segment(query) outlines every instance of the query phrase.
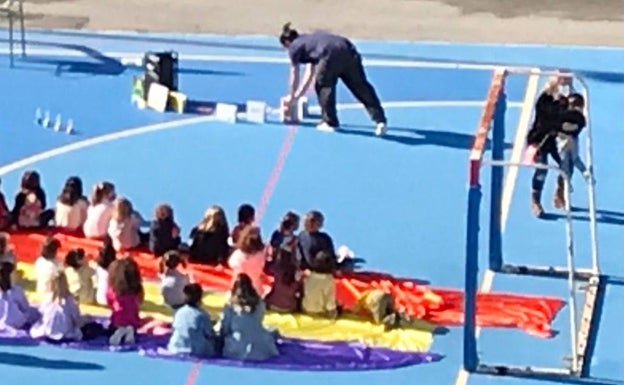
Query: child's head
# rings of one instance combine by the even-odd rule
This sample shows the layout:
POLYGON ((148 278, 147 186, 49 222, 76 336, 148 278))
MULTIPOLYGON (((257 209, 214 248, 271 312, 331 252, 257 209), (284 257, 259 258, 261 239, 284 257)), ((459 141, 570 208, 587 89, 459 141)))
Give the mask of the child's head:
POLYGON ((107 235, 106 235, 103 240, 101 248, 99 250, 98 256, 96 262, 102 269, 108 270, 109 266, 116 258, 116 252, 114 248, 112 239, 107 235))
POLYGON ((184 266, 185 263, 179 251, 175 250, 170 250, 163 255, 160 265, 160 269, 161 273, 167 274, 169 272, 178 269, 179 266, 184 266))
POLYGON ((249 204, 242 204, 238 209, 238 223, 241 224, 252 224, 255 220, 255 210, 253 206, 249 204))
POLYGON ((296 276, 298 269, 293 253, 282 248, 278 250, 278 251, 274 261, 276 268, 276 272, 279 276, 281 281, 286 284, 293 284, 296 280, 296 276))
POLYGON ((38 172, 33 170, 28 170, 22 175, 20 187, 23 192, 34 192, 40 189, 40 176, 38 172))
POLYGON ((8 248, 9 236, 7 233, 1 232, 0 233, 0 256, 1 256, 6 253, 8 248))
POLYGON ((65 299, 70 296, 70 292, 68 283, 66 275, 62 271, 56 275, 56 277, 50 281, 50 292, 52 293, 52 297, 53 301, 61 301, 65 299))
POLYGON ((112 183, 104 181, 106 182, 101 182, 95 185, 92 192, 91 199, 91 204, 94 205, 107 202, 112 202, 116 199, 115 187, 112 183))
POLYGON ((568 101, 569 108, 573 109, 577 109, 581 110, 585 108, 585 99, 582 94, 576 93, 574 93, 570 95, 569 94, 568 101))
POLYGON ((43 258, 51 260, 56 258, 58 250, 59 250, 61 245, 59 240, 53 237, 48 237, 43 243, 41 247, 41 255, 43 258))
POLYGON ((336 268, 336 262, 334 257, 328 252, 323 250, 316 253, 314 257, 310 263, 309 269, 314 272, 324 274, 330 274, 334 272, 336 268))
POLYGON ((109 267, 109 286, 114 293, 118 295, 138 295, 143 291, 142 280, 139 268, 136 262, 131 257, 125 257, 112 262, 109 267))
POLYGON ((83 187, 82 182, 80 178, 76 176, 72 176, 66 181, 58 200, 62 203, 69 206, 73 206, 78 200, 82 198, 83 194, 83 187))
POLYGON ((84 265, 85 261, 85 251, 80 248, 76 248, 78 249, 73 249, 68 252, 65 257, 64 263, 66 267, 72 268, 76 270, 80 269, 84 265))
POLYGON ((5 292, 11 289, 12 281, 12 274, 15 268, 15 264, 8 262, 2 262, 0 265, 0 291, 5 292))
POLYGON ((198 227, 199 230, 208 232, 216 230, 222 228, 227 230, 229 228, 224 210, 219 206, 214 205, 208 208, 205 213, 198 227))
POLYGON ((131 202, 127 198, 120 197, 115 200, 113 204, 112 218, 120 222, 126 220, 130 218, 134 210, 131 202))
POLYGON ((323 227, 324 221, 324 215, 319 211, 313 210, 308 212, 305 216, 304 221, 304 227, 305 231, 310 232, 317 232, 323 227))
POLYGON ((256 291, 249 276, 245 274, 239 274, 234 282, 231 293, 231 303, 234 305, 239 307, 248 312, 253 312, 260 301, 260 297, 256 291))
POLYGON ((253 254, 263 250, 265 246, 264 245, 261 236, 260 229, 261 228, 249 225, 244 227, 241 231, 237 244, 237 248, 243 252, 247 254, 253 254))
POLYGON ((200 307, 202 300, 203 292, 202 288, 199 284, 195 283, 191 283, 186 285, 183 289, 185 300, 185 304, 194 307, 200 307))
POLYGON ((159 221, 174 220, 174 215, 173 210, 171 206, 167 204, 160 204, 155 208, 154 215, 155 220, 159 221))
POLYGON ((299 227, 300 219, 299 215, 292 211, 288 211, 281 220, 280 225, 280 232, 296 232, 299 227))

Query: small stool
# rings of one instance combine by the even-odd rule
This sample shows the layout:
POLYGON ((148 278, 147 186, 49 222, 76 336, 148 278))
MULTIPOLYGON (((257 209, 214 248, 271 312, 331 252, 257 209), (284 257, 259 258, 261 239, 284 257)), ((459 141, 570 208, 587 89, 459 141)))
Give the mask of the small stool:
POLYGON ((185 112, 186 103, 188 99, 187 95, 180 92, 174 91, 170 91, 168 100, 169 108, 179 114, 181 114, 185 112))

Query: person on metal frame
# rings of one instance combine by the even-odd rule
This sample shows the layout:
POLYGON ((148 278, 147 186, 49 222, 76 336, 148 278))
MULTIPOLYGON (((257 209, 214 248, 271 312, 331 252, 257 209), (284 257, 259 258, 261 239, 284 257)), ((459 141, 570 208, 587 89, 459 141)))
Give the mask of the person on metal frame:
POLYGON ((296 29, 291 28, 291 22, 283 26, 279 39, 282 46, 287 50, 291 62, 289 92, 285 98, 287 103, 295 103, 298 99, 306 94, 313 81, 319 104, 321 108, 321 122, 316 128, 320 130, 332 132, 339 127, 336 103, 336 85, 340 78, 355 97, 363 104, 371 118, 375 123, 375 133, 379 136, 385 135, 387 120, 379 98, 374 88, 367 79, 362 63, 362 58, 351 41, 344 37, 324 32, 299 33, 296 29), (300 79, 300 65, 307 65, 305 73, 300 79))

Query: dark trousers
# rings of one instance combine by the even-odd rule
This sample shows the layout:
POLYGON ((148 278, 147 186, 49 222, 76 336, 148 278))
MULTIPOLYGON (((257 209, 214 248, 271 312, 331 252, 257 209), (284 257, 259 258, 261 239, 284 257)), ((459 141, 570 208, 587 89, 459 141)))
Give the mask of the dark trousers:
POLYGON ((361 57, 355 49, 335 55, 325 60, 321 60, 316 67, 315 89, 321 110, 322 121, 334 127, 339 127, 336 104, 336 86, 339 79, 342 80, 345 85, 357 100, 362 103, 373 121, 377 123, 386 123, 386 116, 380 101, 374 88, 368 81, 363 67, 361 57))
MULTIPOLYGON (((555 146, 547 145, 539 149, 536 155, 535 163, 543 165, 548 165, 548 160, 550 156, 559 166, 561 164, 561 160, 555 146)), ((540 169, 535 170, 532 180, 532 188, 533 192, 538 194, 541 196, 546 178, 548 173, 548 169, 540 169)))

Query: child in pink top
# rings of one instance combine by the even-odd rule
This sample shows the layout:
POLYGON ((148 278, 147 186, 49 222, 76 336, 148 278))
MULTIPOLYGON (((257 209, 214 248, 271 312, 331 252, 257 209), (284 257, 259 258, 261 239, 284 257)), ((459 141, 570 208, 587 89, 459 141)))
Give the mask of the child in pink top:
POLYGON ((122 258, 113 262, 109 268, 109 276, 108 289, 106 294, 106 298, 108 305, 111 310, 111 330, 112 334, 110 340, 110 345, 118 345, 123 343, 130 344, 134 344, 136 330, 141 326, 141 320, 139 314, 139 309, 143 301, 144 293, 139 268, 135 261, 130 258, 122 258))
POLYGON ((112 240, 114 248, 118 251, 131 249, 137 247, 141 244, 141 238, 140 229, 142 218, 135 212, 131 203, 128 199, 123 198, 119 198, 114 202, 112 214, 108 229, 108 234, 112 240))
POLYGON ((101 182, 95 186, 91 197, 91 201, 87 211, 86 218, 83 227, 83 232, 87 238, 102 238, 107 234, 109 223, 111 219, 112 209, 112 202, 116 199, 115 186, 109 182, 101 182))
POLYGON ((242 229, 238 240, 237 247, 230 257, 228 263, 233 270, 233 277, 236 277, 240 274, 245 274, 250 278, 255 289, 261 297, 265 291, 263 283, 264 269, 266 261, 266 249, 262 241, 259 227, 249 226, 242 229))

